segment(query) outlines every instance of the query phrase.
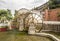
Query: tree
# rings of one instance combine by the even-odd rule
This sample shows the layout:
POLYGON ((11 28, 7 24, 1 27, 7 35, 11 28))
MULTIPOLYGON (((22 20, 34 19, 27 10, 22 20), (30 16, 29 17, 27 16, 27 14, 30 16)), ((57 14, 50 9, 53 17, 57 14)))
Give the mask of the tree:
POLYGON ((7 20, 11 20, 13 17, 10 10, 7 9, 7 15, 6 16, 7 20))
POLYGON ((60 0, 50 0, 49 3, 49 8, 51 9, 60 8, 60 0))
POLYGON ((0 20, 4 22, 6 20, 11 20, 12 19, 12 15, 10 10, 0 10, 0 20))

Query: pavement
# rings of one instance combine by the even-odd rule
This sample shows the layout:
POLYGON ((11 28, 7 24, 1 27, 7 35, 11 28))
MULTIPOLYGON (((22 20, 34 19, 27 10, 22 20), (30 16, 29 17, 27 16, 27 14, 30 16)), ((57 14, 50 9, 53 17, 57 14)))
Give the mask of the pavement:
POLYGON ((53 35, 52 34, 42 33, 35 33, 35 35, 43 36, 48 37, 54 40, 55 41, 60 41, 60 39, 59 39, 53 35))

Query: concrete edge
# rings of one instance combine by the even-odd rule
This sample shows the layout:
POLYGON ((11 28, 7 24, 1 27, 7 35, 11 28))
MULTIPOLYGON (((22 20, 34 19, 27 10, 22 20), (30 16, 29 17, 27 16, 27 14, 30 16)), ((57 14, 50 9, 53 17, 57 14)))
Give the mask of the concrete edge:
POLYGON ((53 35, 52 34, 44 33, 35 33, 33 34, 28 34, 31 35, 35 35, 40 36, 47 37, 55 41, 60 41, 60 39, 59 39, 53 35))
POLYGON ((54 40, 55 41, 60 41, 60 39, 59 39, 53 35, 52 34, 42 33, 36 33, 33 35, 45 36, 43 37, 48 37, 54 40))

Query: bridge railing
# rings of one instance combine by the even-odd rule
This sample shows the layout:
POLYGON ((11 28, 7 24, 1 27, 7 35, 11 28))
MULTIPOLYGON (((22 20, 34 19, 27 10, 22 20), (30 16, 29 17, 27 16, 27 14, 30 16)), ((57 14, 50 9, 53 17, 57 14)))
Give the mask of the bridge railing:
POLYGON ((42 31, 51 31, 56 32, 60 32, 60 22, 58 21, 44 21, 43 23, 43 27, 42 31))

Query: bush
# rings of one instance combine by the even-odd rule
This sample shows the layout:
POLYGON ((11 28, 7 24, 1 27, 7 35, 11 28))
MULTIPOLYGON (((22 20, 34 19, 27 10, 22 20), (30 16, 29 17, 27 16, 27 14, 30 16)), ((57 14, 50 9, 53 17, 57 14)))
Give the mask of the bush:
POLYGON ((51 9, 60 8, 60 0, 51 0, 49 3, 49 8, 51 9))
POLYGON ((0 28, 8 28, 8 26, 0 26, 0 28))

